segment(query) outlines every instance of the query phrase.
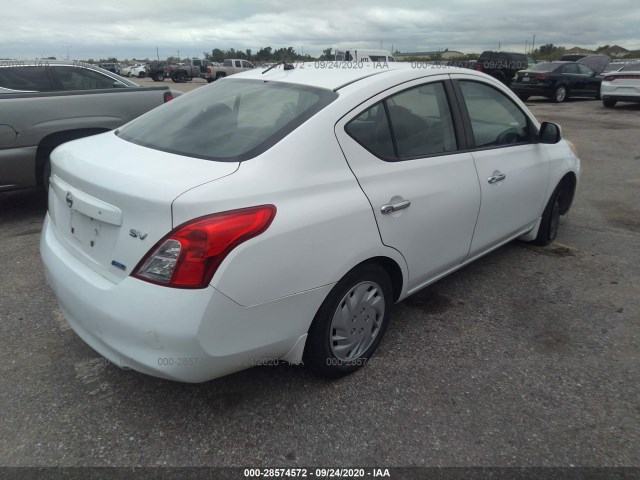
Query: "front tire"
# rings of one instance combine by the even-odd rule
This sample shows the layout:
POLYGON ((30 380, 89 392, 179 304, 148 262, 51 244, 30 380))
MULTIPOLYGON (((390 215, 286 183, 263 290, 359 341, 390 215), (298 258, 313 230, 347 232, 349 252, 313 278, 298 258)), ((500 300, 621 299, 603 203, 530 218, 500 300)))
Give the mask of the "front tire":
POLYGON ((569 194, 563 185, 557 187, 544 210, 537 237, 533 242, 538 245, 545 246, 554 241, 557 235, 561 215, 568 205, 569 199, 569 194))
POLYGON ((602 99, 603 106, 607 108, 612 108, 616 106, 617 101, 609 98, 606 98, 602 99))
POLYGON ((303 358, 304 362, 311 370, 320 375, 331 378, 338 378, 353 372, 364 365, 377 348, 383 337, 390 322, 390 314, 393 301, 392 285, 389 276, 383 268, 375 264, 363 264, 353 269, 335 285, 318 311, 310 328, 303 358))
POLYGON ((568 91, 565 86, 560 86, 555 90, 554 95, 554 101, 557 103, 561 103, 567 100, 568 96, 568 91))

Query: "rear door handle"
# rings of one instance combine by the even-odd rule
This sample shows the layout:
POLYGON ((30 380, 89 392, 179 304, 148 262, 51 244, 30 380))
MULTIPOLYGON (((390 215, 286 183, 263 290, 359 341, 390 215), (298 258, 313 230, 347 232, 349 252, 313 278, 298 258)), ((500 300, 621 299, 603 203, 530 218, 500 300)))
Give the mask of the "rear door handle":
POLYGON ((381 213, 384 214, 388 214, 404 209, 408 208, 411 204, 410 200, 406 200, 393 204, 386 204, 382 205, 381 209, 381 213))
POLYGON ((488 183, 490 184, 494 184, 503 180, 506 178, 506 175, 499 172, 494 172, 493 176, 488 177, 488 183))

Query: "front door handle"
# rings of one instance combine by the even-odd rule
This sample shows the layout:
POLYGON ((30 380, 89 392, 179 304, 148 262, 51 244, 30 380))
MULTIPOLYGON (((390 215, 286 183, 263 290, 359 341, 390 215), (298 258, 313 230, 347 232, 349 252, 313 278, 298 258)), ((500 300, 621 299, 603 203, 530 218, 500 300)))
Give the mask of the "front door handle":
POLYGON ((406 200, 393 204, 386 204, 382 205, 381 209, 381 213, 383 214, 387 214, 395 212, 404 209, 408 208, 411 204, 410 200, 406 200))
POLYGON ((488 183, 490 184, 494 184, 503 180, 506 178, 506 175, 497 171, 493 173, 493 175, 488 178, 488 183))

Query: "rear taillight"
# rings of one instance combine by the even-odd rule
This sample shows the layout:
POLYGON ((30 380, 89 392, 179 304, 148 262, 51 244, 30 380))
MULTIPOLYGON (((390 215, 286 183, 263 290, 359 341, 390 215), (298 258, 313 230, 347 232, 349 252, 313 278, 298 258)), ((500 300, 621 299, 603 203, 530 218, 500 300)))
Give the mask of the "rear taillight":
POLYGON ((615 80, 617 78, 614 76, 605 76, 603 79, 603 81, 611 82, 615 80))
POLYGON ((132 276, 151 283, 178 288, 204 288, 209 284, 217 269, 227 255, 236 247, 246 241, 263 233, 270 225, 276 215, 276 207, 272 205, 262 205, 205 216, 179 226, 156 244, 134 269, 132 276))
POLYGON ((212 71, 210 67, 207 67, 207 73, 210 74, 212 73, 212 71))
POLYGON ((475 68, 476 71, 483 72, 484 70, 484 69, 482 65, 476 65, 475 68))
POLYGON ((535 79, 545 81, 549 79, 549 76, 545 74, 535 74, 534 77, 535 79))
POLYGON ((164 103, 171 101, 174 98, 171 92, 169 91, 164 93, 164 103))

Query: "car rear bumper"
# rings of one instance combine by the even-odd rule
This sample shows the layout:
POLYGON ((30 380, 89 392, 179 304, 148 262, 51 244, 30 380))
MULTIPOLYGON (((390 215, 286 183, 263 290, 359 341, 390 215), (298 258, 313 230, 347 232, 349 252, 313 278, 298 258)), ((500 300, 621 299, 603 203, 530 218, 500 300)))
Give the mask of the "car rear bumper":
POLYGON ((601 85, 601 98, 603 99, 624 102, 640 102, 640 85, 631 84, 623 85, 615 82, 603 82, 601 85))
POLYGON ((283 358, 290 353, 298 340, 306 334, 314 315, 330 289, 330 285, 251 307, 243 307, 211 287, 195 290, 167 288, 151 284, 129 277, 117 285, 99 275, 69 253, 59 240, 47 213, 44 225, 40 245, 47 278, 58 300, 65 318, 76 333, 91 347, 117 366, 130 368, 149 375, 183 382, 202 382, 262 363, 266 360, 283 358))

